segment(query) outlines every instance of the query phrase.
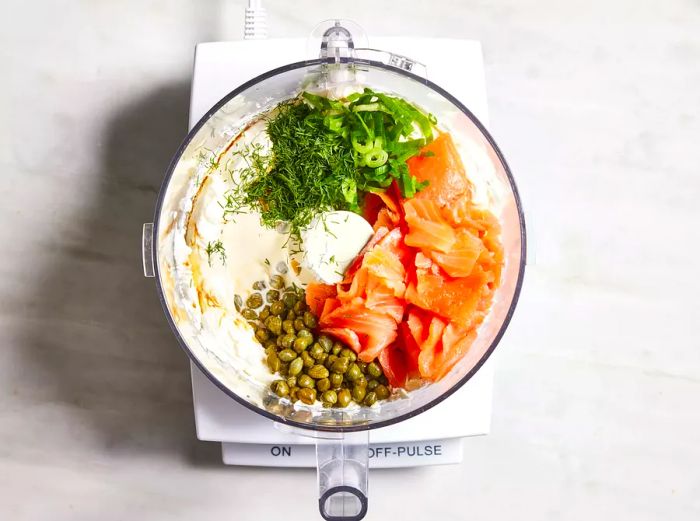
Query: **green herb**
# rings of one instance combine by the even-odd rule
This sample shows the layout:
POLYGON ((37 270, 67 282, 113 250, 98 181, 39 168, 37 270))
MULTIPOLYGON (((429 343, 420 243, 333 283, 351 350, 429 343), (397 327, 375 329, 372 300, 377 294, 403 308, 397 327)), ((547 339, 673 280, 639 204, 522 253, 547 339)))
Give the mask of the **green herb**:
POLYGON ((243 153, 248 166, 239 173, 239 183, 226 196, 224 206, 226 214, 235 214, 249 208, 259 212, 263 225, 273 228, 281 221, 289 222, 292 235, 297 235, 318 213, 338 209, 359 211, 355 190, 350 198, 345 193, 346 187, 354 184, 358 173, 355 167, 351 148, 340 135, 330 132, 324 124, 324 116, 308 105, 294 101, 281 104, 267 123, 267 132, 272 143, 271 153, 265 156, 259 147, 251 147, 243 153))
POLYGON ((264 261, 264 263, 268 266, 270 266, 270 262, 269 259, 265 258, 264 261))
POLYGON ((365 192, 383 191, 395 181, 403 197, 412 197, 428 183, 420 183, 410 174, 406 161, 417 154, 433 137, 434 116, 425 114, 405 100, 367 89, 340 101, 305 92, 297 99, 281 103, 267 117, 266 130, 272 145, 269 153, 265 153, 260 145, 253 145, 240 152, 247 165, 240 171, 238 184, 226 193, 223 205, 225 218, 249 210, 258 211, 264 226, 274 228, 281 222, 289 222, 291 235, 297 236, 320 213, 335 210, 349 210, 359 213, 365 192))
POLYGON ((226 254, 225 249, 221 241, 217 239, 217 241, 208 243, 205 250, 207 254, 208 258, 208 262, 211 267, 212 264, 212 255, 217 254, 224 265, 226 262, 226 254))

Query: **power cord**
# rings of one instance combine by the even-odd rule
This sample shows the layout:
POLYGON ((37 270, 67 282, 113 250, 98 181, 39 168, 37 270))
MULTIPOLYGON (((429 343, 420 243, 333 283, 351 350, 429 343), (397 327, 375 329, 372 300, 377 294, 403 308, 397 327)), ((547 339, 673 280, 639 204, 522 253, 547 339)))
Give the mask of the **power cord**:
POLYGON ((262 6, 262 0, 248 0, 248 6, 245 11, 244 39, 267 39, 267 12, 262 6))

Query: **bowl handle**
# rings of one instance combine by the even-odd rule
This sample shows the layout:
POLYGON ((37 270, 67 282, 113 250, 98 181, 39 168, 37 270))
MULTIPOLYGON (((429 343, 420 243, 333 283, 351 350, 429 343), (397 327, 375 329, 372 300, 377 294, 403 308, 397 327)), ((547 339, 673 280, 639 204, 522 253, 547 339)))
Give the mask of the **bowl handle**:
POLYGON ((340 433, 326 437, 316 439, 317 470, 319 491, 319 509, 323 518, 328 521, 358 521, 364 518, 367 512, 368 504, 368 458, 369 436, 368 431, 351 433, 340 433))
POLYGON ((154 267, 153 244, 153 235, 154 227, 153 223, 143 223, 142 240, 142 256, 144 275, 146 277, 154 277, 154 267))

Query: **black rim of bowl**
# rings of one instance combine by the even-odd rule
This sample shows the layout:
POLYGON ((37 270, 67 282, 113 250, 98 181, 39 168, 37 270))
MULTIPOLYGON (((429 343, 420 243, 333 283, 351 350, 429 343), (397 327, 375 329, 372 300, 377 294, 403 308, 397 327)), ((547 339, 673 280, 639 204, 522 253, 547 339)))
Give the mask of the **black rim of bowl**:
POLYGON ((380 428, 400 422, 415 416, 435 406, 454 393, 473 377, 494 351, 504 334, 511 320, 519 298, 523 282, 526 259, 526 233, 523 210, 518 190, 510 169, 501 151, 491 135, 474 114, 462 103, 448 92, 429 80, 405 70, 371 60, 355 60, 355 65, 376 67, 400 74, 427 86, 444 97, 457 107, 475 124, 494 150, 506 173, 516 204, 519 220, 521 239, 521 255, 517 281, 512 300, 505 318, 490 346, 474 367, 454 385, 449 389, 424 405, 390 419, 351 425, 329 425, 305 423, 279 416, 249 402, 232 391, 207 370, 194 355, 180 334, 169 311, 161 283, 158 259, 158 237, 160 214, 165 195, 175 168, 188 145, 203 125, 230 100, 251 87, 273 76, 300 68, 333 63, 332 59, 315 59, 296 62, 270 70, 244 83, 225 96, 206 113, 189 132, 177 150, 171 161, 161 186, 156 205, 154 220, 154 271, 159 298, 169 325, 181 347, 199 370, 220 389, 234 400, 250 410, 274 421, 307 430, 333 432, 353 432, 380 428))

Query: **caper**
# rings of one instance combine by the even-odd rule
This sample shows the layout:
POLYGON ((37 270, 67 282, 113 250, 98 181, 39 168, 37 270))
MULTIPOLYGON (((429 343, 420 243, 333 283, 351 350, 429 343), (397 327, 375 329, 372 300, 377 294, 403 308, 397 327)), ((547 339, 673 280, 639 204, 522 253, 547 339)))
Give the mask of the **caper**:
POLYGON ((331 350, 333 346, 333 342, 328 336, 324 335, 320 335, 318 339, 318 343, 319 343, 326 353, 330 353, 331 350))
POLYGON ((362 375, 358 365, 353 363, 348 369, 345 376, 349 381, 353 382, 362 376, 362 375))
POLYGON ((272 373, 274 373, 278 371, 282 362, 280 360, 276 353, 272 353, 267 356, 267 363, 268 367, 272 373))
POLYGON ((289 397, 292 401, 293 402, 297 402, 298 398, 297 394, 299 390, 299 387, 295 385, 296 386, 291 387, 289 397))
POLYGON ((314 379, 309 376, 309 375, 304 374, 297 377, 297 382, 299 387, 304 388, 313 388, 315 385, 314 379))
POLYGON ((364 387, 359 386, 355 385, 352 390, 352 395, 353 399, 360 404, 365 397, 367 393, 366 392, 366 388, 364 387))
POLYGON ((292 320, 284 320, 282 323, 282 328, 286 333, 290 333, 291 334, 295 333, 294 324, 292 320))
POLYGON ((307 370, 308 375, 315 379, 327 378, 329 375, 329 370, 322 365, 317 364, 307 370))
POLYGON ((291 376, 295 376, 302 372, 303 366, 303 360, 298 357, 291 361, 288 373, 291 376))
POLYGON ((318 391, 323 392, 329 390, 331 386, 330 380, 327 378, 321 378, 323 379, 319 379, 316 383, 316 387, 318 391))
POLYGON ((305 311, 303 317, 303 321, 306 326, 310 329, 316 328, 317 324, 317 318, 311 313, 307 311, 305 311))
MULTIPOLYGON (((295 351, 299 353, 307 348, 312 342, 311 338, 300 336, 295 340, 293 347, 295 351)), ((310 353, 312 357, 314 355, 310 353)))
POLYGON ((258 328, 255 334, 256 339, 262 343, 266 341, 270 338, 269 332, 266 329, 262 328, 258 328))
POLYGON ((289 363, 283 362, 281 362, 279 368, 278 373, 283 376, 288 376, 289 363))
POLYGON ((339 356, 343 348, 342 344, 336 342, 333 346, 331 351, 333 355, 339 356))
POLYGON ((265 281, 261 280, 260 280, 253 283, 253 289, 258 290, 258 291, 263 290, 266 288, 266 284, 265 281))
POLYGON ((277 353, 277 348, 275 344, 273 342, 273 345, 269 345, 269 343, 274 341, 268 341, 266 346, 265 349, 266 356, 268 356, 272 354, 276 355, 277 353))
POLYGON ((366 373, 367 363, 366 363, 362 361, 357 361, 357 363, 361 370, 363 374, 366 373))
POLYGON ((281 319, 277 316, 272 315, 267 318, 264 323, 268 330, 275 335, 280 335, 282 328, 282 323, 281 319))
POLYGON ((286 307, 287 308, 291 310, 296 302, 297 302, 297 298, 293 293, 288 292, 283 295, 282 300, 282 301, 286 307))
POLYGON ((364 405, 368 406, 372 406, 377 400, 377 396, 375 392, 373 391, 368 393, 367 394, 364 399, 364 405))
POLYGON ((295 336, 289 333, 282 336, 278 337, 278 342, 280 346, 286 349, 290 348, 293 344, 295 340, 295 336))
POLYGON ((361 376, 354 381, 354 385, 367 388, 367 379, 363 376, 361 376))
POLYGON ((357 359, 355 352, 348 348, 345 348, 341 351, 339 356, 348 358, 351 362, 355 362, 357 359))
POLYGON ((332 374, 331 372, 329 379, 331 386, 333 389, 337 389, 341 387, 343 380, 343 376, 340 374, 333 372, 332 374))
POLYGON ((316 364, 316 361, 309 355, 307 351, 303 351, 300 356, 302 358, 304 367, 306 369, 312 368, 311 367, 316 364))
POLYGON ((279 352, 278 356, 282 362, 290 362, 296 358, 297 354, 293 351, 290 349, 286 348, 279 352))
POLYGON ((313 334, 307 329, 302 329, 298 331, 297 334, 300 337, 305 337, 309 338, 313 343, 313 334))
MULTIPOLYGON (((297 377, 295 376, 291 375, 287 377, 286 381, 291 390, 293 388, 297 386, 297 377)), ((291 363, 290 365, 290 371, 291 369, 291 363)))
POLYGON ((259 308, 263 303, 263 299, 261 294, 259 293, 252 293, 248 298, 246 301, 246 305, 250 308, 254 308, 252 309, 259 308))
POLYGON ((299 331, 306 328, 303 320, 302 318, 298 318, 294 320, 294 324, 295 330, 299 331))
POLYGON ((387 399, 390 395, 390 391, 385 385, 381 384, 376 387, 375 392, 378 400, 382 400, 387 399))
POLYGON ((245 319, 250 321, 253 320, 257 319, 257 314, 254 310, 247 308, 241 312, 241 314, 245 319))
POLYGON ((333 404, 337 403, 338 399, 337 393, 333 390, 326 390, 322 395, 322 400, 323 402, 327 402, 331 404, 333 404))
POLYGON ((380 368, 379 365, 374 362, 371 362, 371 363, 367 365, 367 372, 371 377, 375 378, 379 377, 382 373, 380 368))
POLYGON ((272 303, 278 301, 280 297, 279 291, 275 290, 269 290, 266 295, 266 299, 268 303, 272 303))
POLYGON ((237 294, 234 297, 234 305, 236 310, 240 312, 243 306, 243 300, 241 296, 237 294))
POLYGON ((311 357, 315 359, 319 359, 322 354, 324 354, 324 352, 322 348, 318 343, 314 343, 309 350, 309 353, 311 357))
POLYGON ((373 379, 368 381, 367 388, 368 391, 373 391, 379 385, 380 385, 378 381, 373 379))
POLYGON ((350 367, 350 363, 348 358, 344 357, 339 357, 341 358, 337 358, 331 367, 332 371, 342 374, 346 373, 350 367))
POLYGON ((311 388, 301 388, 297 393, 298 399, 304 403, 310 405, 314 403, 316 399, 316 390, 311 388))
POLYGON ((278 275, 273 275, 270 279, 270 286, 275 289, 278 290, 284 288, 284 279, 282 276, 278 275))
POLYGON ((270 311, 273 315, 278 316, 282 315, 285 310, 283 302, 277 301, 273 302, 270 306, 270 311))
POLYGON ((286 319, 292 321, 292 324, 296 317, 296 313, 292 310, 290 310, 287 312, 286 319))
POLYGON ((327 355, 325 362, 324 360, 324 364, 327 368, 331 369, 333 364, 337 359, 337 357, 336 356, 331 354, 332 355, 327 355))
POLYGON ((286 381, 282 380, 276 380, 272 383, 271 388, 274 393, 281 397, 286 397, 289 393, 289 386, 286 381))
POLYGON ((342 389, 337 392, 337 407, 346 407, 350 402, 352 398, 350 391, 347 389, 342 389))
POLYGON ((329 359, 335 356, 335 359, 331 368, 334 372, 342 374, 346 373, 350 366, 350 360, 344 357, 338 357, 334 355, 329 355, 329 359))
POLYGON ((302 314, 306 310, 306 306, 304 302, 299 300, 294 304, 293 308, 294 312, 298 315, 302 314))
POLYGON ((268 318, 270 315, 271 311, 270 306, 266 306, 260 311, 259 316, 260 320, 264 320, 268 318))
POLYGON ((318 363, 320 363, 324 365, 326 365, 326 363, 325 363, 329 355, 327 353, 323 352, 322 352, 320 356, 316 359, 318 363))

